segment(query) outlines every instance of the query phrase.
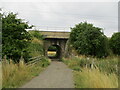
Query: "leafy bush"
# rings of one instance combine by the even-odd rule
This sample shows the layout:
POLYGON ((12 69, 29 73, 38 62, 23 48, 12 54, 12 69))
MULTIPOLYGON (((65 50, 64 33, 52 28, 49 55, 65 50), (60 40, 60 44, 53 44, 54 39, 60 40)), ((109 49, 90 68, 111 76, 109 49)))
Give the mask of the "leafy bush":
POLYGON ((110 41, 110 47, 114 54, 119 55, 120 55, 120 32, 116 32, 118 33, 114 33, 111 38, 110 41))
POLYGON ((30 55, 31 57, 35 57, 38 56, 43 55, 43 46, 41 44, 37 43, 30 43, 29 47, 30 55))
POLYGON ((39 31, 29 31, 29 33, 31 36, 31 42, 28 47, 28 51, 29 51, 31 57, 34 57, 43 55, 43 40, 42 36, 39 31))
POLYGON ((40 40, 44 39, 43 38, 43 37, 40 32, 36 30, 29 31, 29 33, 34 37, 40 40))
POLYGON ((43 58, 41 62, 42 62, 42 67, 47 67, 50 63, 51 61, 45 58, 43 58))
POLYGON ((31 28, 32 27, 28 25, 28 23, 23 22, 23 20, 22 19, 18 19, 17 16, 17 14, 9 13, 10 14, 6 15, 3 14, 1 18, 2 20, 2 56, 5 56, 6 54, 7 58, 10 58, 16 62, 19 62, 20 57, 23 56, 27 61, 28 56, 29 58, 29 53, 27 47, 28 47, 30 42, 29 41, 31 40, 31 36, 30 35, 25 29, 31 28))
POLYGON ((73 28, 72 29, 71 27, 72 31, 70 35, 70 41, 73 46, 77 51, 79 54, 85 55, 89 55, 96 56, 102 58, 100 57, 104 57, 108 56, 109 52, 108 45, 108 40, 106 36, 100 31, 103 29, 96 27, 94 27, 93 24, 89 24, 86 22, 82 23, 81 23, 77 25, 73 28))

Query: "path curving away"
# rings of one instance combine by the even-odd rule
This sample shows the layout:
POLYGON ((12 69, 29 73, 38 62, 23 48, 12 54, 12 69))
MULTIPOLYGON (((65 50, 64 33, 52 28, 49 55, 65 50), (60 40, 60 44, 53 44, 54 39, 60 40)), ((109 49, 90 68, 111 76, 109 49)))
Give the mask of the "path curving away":
POLYGON ((23 86, 21 87, 24 88, 74 88, 74 84, 73 79, 72 70, 67 67, 63 62, 53 61, 50 66, 47 67, 45 71, 41 72, 39 76, 36 77, 29 82, 23 86))

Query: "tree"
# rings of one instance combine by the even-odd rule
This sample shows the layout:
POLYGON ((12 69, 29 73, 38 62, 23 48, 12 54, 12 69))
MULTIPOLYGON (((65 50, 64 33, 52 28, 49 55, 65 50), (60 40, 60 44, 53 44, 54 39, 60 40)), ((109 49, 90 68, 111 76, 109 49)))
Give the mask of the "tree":
POLYGON ((71 28, 72 30, 70 36, 70 41, 72 45, 77 51, 79 54, 88 55, 90 55, 100 57, 106 57, 108 54, 108 41, 107 37, 103 34, 102 29, 103 28, 94 27, 93 24, 89 24, 86 22, 82 23, 81 23, 77 25, 73 28, 71 28))
POLYGON ((110 41, 110 47, 114 54, 119 55, 120 55, 120 32, 116 32, 118 33, 114 33, 111 38, 110 41))
POLYGON ((12 59, 16 62, 18 62, 21 56, 23 56, 26 61, 29 56, 29 53, 27 49, 27 48, 29 44, 30 38, 31 40, 30 35, 25 29, 31 28, 31 25, 30 27, 26 21, 25 23, 22 19, 18 19, 17 16, 17 14, 15 14, 11 12, 11 13, 6 14, 8 15, 3 14, 2 17, 2 56, 5 56, 6 54, 7 58, 11 58, 12 59))

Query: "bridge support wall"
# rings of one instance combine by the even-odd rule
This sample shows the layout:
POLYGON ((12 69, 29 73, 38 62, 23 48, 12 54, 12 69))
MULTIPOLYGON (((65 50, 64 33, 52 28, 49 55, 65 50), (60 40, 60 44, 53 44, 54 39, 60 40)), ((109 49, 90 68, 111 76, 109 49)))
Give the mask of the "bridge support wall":
POLYGON ((57 39, 53 38, 55 39, 50 38, 46 38, 44 41, 44 54, 47 58, 48 57, 47 52, 49 47, 53 45, 56 45, 60 47, 60 51, 59 52, 60 54, 59 59, 63 59, 61 58, 65 56, 66 44, 66 43, 68 39, 57 39))

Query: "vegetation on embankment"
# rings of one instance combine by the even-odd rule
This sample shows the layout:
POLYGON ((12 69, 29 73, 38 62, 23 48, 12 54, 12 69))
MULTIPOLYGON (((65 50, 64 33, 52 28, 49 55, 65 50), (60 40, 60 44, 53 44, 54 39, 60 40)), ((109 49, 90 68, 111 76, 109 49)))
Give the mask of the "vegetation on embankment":
POLYGON ((30 53, 28 54, 32 57, 40 56, 41 55, 42 56, 44 54, 43 49, 43 38, 39 31, 36 31, 32 30, 34 31, 29 31, 29 32, 31 36, 32 37, 31 42, 28 47, 30 53))
POLYGON ((14 61, 10 59, 6 60, 5 61, 3 57, 2 65, 3 67, 2 66, 3 73, 2 71, 3 79, 3 86, 1 87, 6 88, 17 88, 24 84, 36 76, 40 74, 40 72, 44 70, 46 66, 47 67, 50 63, 50 60, 44 57, 43 54, 43 43, 42 38, 39 32, 35 31, 29 31, 30 34, 32 39, 31 38, 31 43, 30 43, 28 48, 29 52, 29 54, 31 58, 38 57, 38 56, 42 58, 38 61, 36 62, 38 63, 29 65, 26 64, 30 62, 28 61, 32 61, 30 59, 26 60, 29 62, 25 63, 24 64, 24 60, 21 61, 21 59, 19 63, 15 63, 14 61), (35 33, 36 35, 36 36, 34 35, 35 33), (38 38, 39 37, 41 38, 38 38))
POLYGON ((71 28, 70 39, 69 38, 70 44, 69 42, 70 46, 71 46, 76 50, 79 55, 93 56, 99 58, 104 58, 108 56, 109 56, 113 55, 111 54, 120 55, 120 32, 113 33, 112 37, 110 38, 109 38, 104 34, 103 29, 99 27, 95 27, 93 24, 85 22, 81 22, 81 23, 75 25, 75 27, 71 28))
POLYGON ((110 57, 103 59, 94 58, 90 57, 80 56, 78 57, 76 57, 63 59, 63 62, 69 66, 69 67, 75 71, 73 71, 74 77, 74 82, 76 83, 74 83, 76 88, 117 88, 118 86, 118 67, 117 69, 118 61, 118 57, 110 57))
POLYGON ((105 74, 104 73, 99 71, 99 69, 94 69, 92 70, 84 68, 83 70, 82 68, 82 72, 74 71, 74 75, 75 87, 78 88, 118 88, 118 77, 114 74, 113 73, 109 75, 105 74))
POLYGON ((50 63, 50 61, 48 59, 44 58, 43 57, 40 61, 35 64, 27 65, 22 61, 24 60, 20 60, 20 61, 21 62, 17 63, 12 62, 12 59, 9 63, 8 61, 4 59, 2 63, 3 64, 2 67, 2 74, 3 78, 2 76, 3 79, 2 88, 17 88, 29 81, 36 76, 38 76, 40 72, 44 70, 46 66, 47 67, 50 63))
POLYGON ((74 47, 78 54, 85 55, 89 55, 100 58, 105 57, 107 57, 109 54, 109 50, 108 39, 104 34, 102 31, 104 29, 97 27, 96 28, 93 24, 85 22, 82 22, 76 25, 74 26, 76 27, 71 28, 70 41, 71 45, 74 47))
POLYGON ((2 87, 2 63, 0 61, 0 90, 2 87))
POLYGON ((6 56, 8 58, 6 59, 11 59, 15 62, 17 63, 21 57, 22 56, 23 56, 26 62, 27 62, 29 58, 30 58, 29 51, 28 47, 31 41, 31 35, 25 30, 30 28, 33 27, 28 25, 28 22, 23 21, 23 19, 21 19, 17 18, 17 14, 15 14, 12 12, 10 13, 4 13, 1 15, 2 25, 2 57, 6 56))
POLYGON ((114 33, 110 39, 109 41, 110 45, 110 48, 114 54, 119 55, 120 55, 120 32, 116 32, 118 33, 114 33))
MULTIPOLYGON (((32 79, 34 77, 38 75, 46 67, 50 64, 50 60, 46 59, 48 58, 43 57, 43 38, 41 34, 37 31, 26 31, 26 29, 28 29, 32 27, 33 26, 29 26, 27 22, 25 22, 21 19, 19 19, 17 18, 17 14, 15 14, 11 12, 12 13, 4 14, 2 16, 2 26, 3 32, 2 37, 3 41, 2 46, 3 51, 2 54, 3 58, 2 63, 2 74, 3 78, 2 83, 3 83, 2 88, 15 88, 19 87, 24 84, 28 81, 32 79), (27 63, 31 62, 31 57, 32 58, 35 58, 37 57, 41 57, 39 58, 38 58, 37 63, 28 65, 30 64, 27 63), (21 60, 22 58, 22 62, 21 60)), ((33 60, 35 59, 32 59, 33 60)))
POLYGON ((43 41, 42 43, 43 38, 41 34, 40 35, 39 31, 27 31, 25 30, 31 28, 34 26, 30 26, 27 21, 26 23, 23 19, 17 18, 17 14, 15 14, 12 12, 9 13, 0 15, 1 15, 2 23, 2 59, 5 55, 7 59, 11 59, 16 63, 18 63, 22 55, 23 59, 24 57, 25 62, 28 62, 29 60, 29 58, 40 55, 43 55, 43 41))
POLYGON ((120 58, 120 37, 120 33, 118 32, 113 34, 111 38, 108 39, 108 37, 104 35, 103 30, 102 28, 98 27, 96 27, 92 24, 86 22, 82 22, 80 23, 75 25, 75 27, 71 28, 71 30, 69 42, 69 53, 71 53, 71 56, 68 56, 73 58, 63 59, 63 62, 67 64, 71 69, 73 69, 75 85, 76 88, 117 88, 118 86, 118 58, 120 58))

